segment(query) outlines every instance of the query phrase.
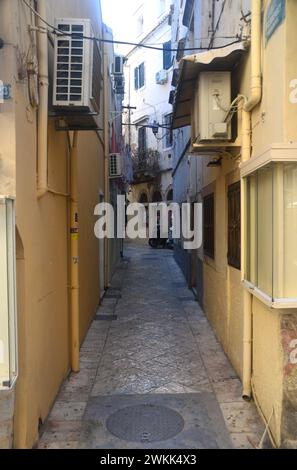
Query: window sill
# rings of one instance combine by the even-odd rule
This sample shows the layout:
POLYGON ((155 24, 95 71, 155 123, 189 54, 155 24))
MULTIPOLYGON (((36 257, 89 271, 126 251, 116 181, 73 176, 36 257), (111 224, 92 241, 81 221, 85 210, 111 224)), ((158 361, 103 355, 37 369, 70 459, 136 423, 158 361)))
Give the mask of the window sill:
POLYGON ((243 283, 244 286, 251 294, 270 308, 273 309, 278 310, 297 309, 297 298, 273 298, 267 294, 263 292, 251 283, 248 281, 244 280, 243 283))

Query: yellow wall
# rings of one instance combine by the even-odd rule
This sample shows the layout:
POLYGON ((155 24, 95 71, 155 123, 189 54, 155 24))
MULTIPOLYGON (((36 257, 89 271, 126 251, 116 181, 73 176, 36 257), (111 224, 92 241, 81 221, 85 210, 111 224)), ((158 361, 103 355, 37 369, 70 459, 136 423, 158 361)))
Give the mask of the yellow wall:
MULTIPOLYGON (((0 68, 5 71, 4 81, 13 85, 13 100, 1 105, 0 120, 0 194, 16 195, 17 239, 17 281, 20 367, 16 390, 14 444, 16 448, 31 448, 38 438, 38 425, 45 420, 63 380, 70 370, 69 350, 70 336, 69 285, 69 198, 48 193, 39 201, 36 196, 37 142, 37 111, 30 106, 26 77, 18 78, 20 54, 28 51, 29 46, 28 25, 31 21, 31 16, 22 3, 16 0, 4 0, 0 6, 0 30, 7 42, 18 45, 19 55, 12 46, 6 46, 0 53, 0 68)), ((103 144, 99 135, 94 132, 79 133, 78 144, 80 240, 79 245, 80 265, 79 269, 80 287, 80 336, 82 340, 96 311, 100 298, 99 262, 104 253, 99 253, 99 243, 94 234, 94 209, 99 200, 99 194, 104 191, 104 167, 103 144)), ((65 193, 69 192, 69 146, 67 133, 55 131, 54 121, 50 118, 48 141, 48 183, 52 190, 65 193)), ((98 32, 101 26, 101 16, 99 2, 75 0, 48 1, 48 11, 51 22, 55 16, 82 17, 92 18, 98 32)))
MULTIPOLYGON (((286 19, 266 44, 263 31, 262 57, 263 77, 263 95, 261 104, 252 112, 252 157, 257 157, 270 147, 272 143, 297 142, 297 104, 290 103, 289 95, 292 90, 289 85, 292 79, 297 79, 297 34, 296 29, 297 1, 289 0, 286 3, 286 19)), ((227 215, 225 186, 227 170, 225 161, 221 169, 206 169, 208 159, 200 157, 202 161, 200 165, 203 178, 203 189, 212 183, 215 187, 216 209, 216 258, 214 262, 206 259, 204 265, 204 304, 206 312, 238 373, 242 373, 243 313, 242 296, 242 289, 239 271, 227 267, 226 228, 227 215)), ((289 333, 281 327, 284 312, 272 310, 255 298, 253 298, 253 383, 254 393, 258 407, 268 421, 274 408, 274 415, 270 425, 276 444, 282 445, 284 437, 284 415, 287 405, 284 399, 284 351, 282 345, 282 337, 289 333)), ((250 97, 250 58, 248 57, 239 68, 237 75, 240 93, 250 97)), ((224 15, 222 22, 228 22, 228 8, 224 15)), ((269 2, 265 1, 265 14, 269 2)), ((291 405, 292 414, 297 413, 291 405)), ((265 276, 272 275, 268 271, 265 276)))
POLYGON ((268 420, 271 416, 272 411, 274 408, 274 415, 271 421, 271 429, 273 433, 275 441, 280 445, 280 426, 282 415, 283 377, 283 355, 281 346, 280 323, 280 314, 267 308, 262 302, 254 298, 253 301, 253 385, 255 397, 262 412, 268 420))
POLYGON ((206 157, 201 157, 200 168, 202 175, 202 196, 211 192, 215 192, 215 259, 204 258, 203 282, 204 286, 204 305, 205 311, 215 330, 218 337, 238 374, 242 376, 242 338, 243 332, 241 275, 240 271, 227 265, 227 259, 228 246, 227 235, 228 205, 227 197, 228 186, 240 179, 238 163, 227 159, 223 163, 222 168, 207 168, 207 164, 210 159, 206 157))

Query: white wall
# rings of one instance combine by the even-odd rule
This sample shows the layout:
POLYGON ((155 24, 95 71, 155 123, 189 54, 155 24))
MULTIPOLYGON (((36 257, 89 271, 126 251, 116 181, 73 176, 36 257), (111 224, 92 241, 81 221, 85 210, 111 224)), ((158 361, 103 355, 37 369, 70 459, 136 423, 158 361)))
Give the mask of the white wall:
MULTIPOLYGON (((126 92, 124 106, 130 105, 138 109, 131 111, 131 123, 137 123, 146 120, 148 124, 156 121, 160 124, 164 124, 163 120, 165 115, 172 112, 172 107, 168 101, 171 88, 172 74, 172 66, 168 71, 168 80, 166 84, 160 85, 156 83, 156 74, 163 69, 163 51, 157 51, 138 47, 133 49, 128 55, 128 61, 125 67, 126 92), (145 84, 143 88, 135 91, 134 76, 134 71, 143 61, 145 65, 145 84)), ((139 2, 139 7, 134 13, 134 32, 135 36, 133 40, 139 42, 145 37, 144 44, 155 44, 162 49, 163 43, 167 42, 171 39, 171 28, 168 22, 168 17, 171 1, 165 1, 165 9, 160 16, 160 6, 161 2, 158 0, 148 0, 139 2), (137 20, 140 14, 143 14, 144 24, 144 31, 142 35, 137 37, 136 33, 137 25, 137 20)), ((147 129, 147 144, 148 148, 159 150, 160 156, 160 163, 161 169, 170 171, 172 167, 172 148, 166 148, 166 141, 165 136, 168 131, 160 129, 157 140, 150 129, 147 129)), ((131 127, 132 145, 138 146, 138 135, 136 127, 131 127)), ((163 193, 171 183, 171 177, 168 184, 168 175, 164 175, 162 186, 163 193)), ((129 130, 127 126, 125 129, 126 143, 128 142, 128 136, 129 130)), ((127 123, 127 116, 123 121, 127 123)))

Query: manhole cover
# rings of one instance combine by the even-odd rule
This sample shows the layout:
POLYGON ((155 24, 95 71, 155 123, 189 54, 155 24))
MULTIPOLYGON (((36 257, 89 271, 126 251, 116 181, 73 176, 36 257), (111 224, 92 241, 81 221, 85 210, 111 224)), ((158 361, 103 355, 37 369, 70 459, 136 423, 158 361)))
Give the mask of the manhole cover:
POLYGON ((185 423, 181 415, 170 408, 148 404, 144 404, 125 408, 118 411, 110 416, 106 423, 107 428, 111 434, 123 440, 133 442, 150 443, 163 441, 174 437, 182 431, 185 423))

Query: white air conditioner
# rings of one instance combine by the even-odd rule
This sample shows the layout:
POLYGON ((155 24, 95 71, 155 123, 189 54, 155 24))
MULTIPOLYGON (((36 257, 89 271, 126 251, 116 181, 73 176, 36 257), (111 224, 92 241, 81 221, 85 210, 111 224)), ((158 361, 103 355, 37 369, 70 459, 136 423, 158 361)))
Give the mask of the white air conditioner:
POLYGON ((113 75, 123 75, 124 73, 124 57, 119 55, 116 55, 114 60, 113 67, 112 71, 113 75))
POLYGON ((11 389, 16 381, 18 370, 17 325, 16 314, 16 260, 15 237, 15 215, 14 200, 0 196, 0 299, 1 297, 0 306, 0 390, 11 389))
POLYGON ((94 37, 90 19, 76 19, 60 18, 55 21, 56 28, 65 33, 65 36, 61 35, 55 35, 54 58, 54 72, 53 103, 54 107, 59 108, 76 111, 83 111, 91 113, 98 113, 100 108, 101 80, 101 57, 99 48, 97 42, 89 39, 84 39, 84 37, 94 37))
POLYGON ((109 172, 110 178, 118 178, 122 176, 122 162, 121 155, 117 153, 112 153, 114 154, 110 154, 109 159, 109 172))
POLYGON ((160 70, 156 75, 156 83, 160 85, 163 85, 167 83, 168 79, 168 74, 166 70, 160 70))
POLYGON ((231 125, 226 118, 230 109, 231 103, 231 72, 201 72, 199 78, 199 87, 196 93, 196 97, 194 107, 194 113, 195 117, 192 132, 192 137, 196 142, 211 141, 231 141, 231 125))

